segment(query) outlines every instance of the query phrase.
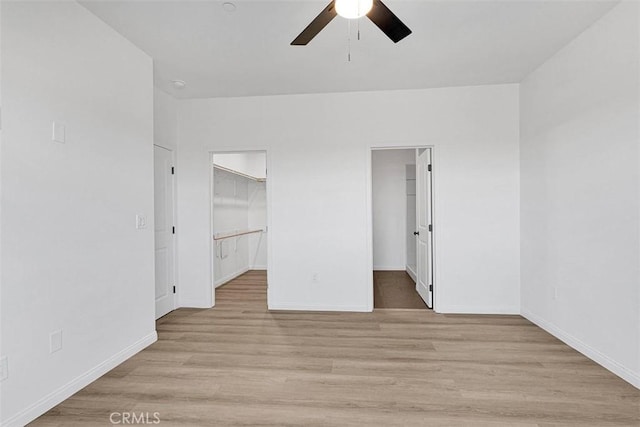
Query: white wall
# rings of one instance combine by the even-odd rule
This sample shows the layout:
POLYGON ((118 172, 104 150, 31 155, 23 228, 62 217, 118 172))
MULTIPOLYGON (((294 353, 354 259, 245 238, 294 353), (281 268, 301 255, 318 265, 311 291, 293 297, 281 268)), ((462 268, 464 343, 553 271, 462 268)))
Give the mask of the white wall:
POLYGON ((407 196, 406 165, 415 164, 415 148, 405 150, 377 150, 372 152, 372 177, 373 265, 373 270, 405 270, 407 263, 407 196))
POLYGON ((154 144, 158 145, 171 150, 176 150, 177 146, 177 134, 178 130, 177 115, 177 107, 175 98, 168 94, 154 87, 153 93, 154 95, 154 144))
POLYGON ((153 200, 153 100, 151 59, 75 2, 2 2, 2 147, 1 170, 2 194, 1 243, 2 283, 1 336, 3 354, 8 355, 9 378, 0 384, 3 423, 22 426, 156 339, 154 317, 153 200), (66 125, 66 144, 52 142, 52 121, 66 125), (49 353, 49 333, 62 329, 62 350, 49 353), (147 215, 147 229, 135 230, 135 214, 147 215))
POLYGON ((272 309, 372 310, 372 266, 369 186, 371 146, 434 145, 436 309, 443 312, 519 313, 519 260, 518 85, 499 85, 425 90, 188 100, 179 102, 179 166, 178 181, 180 280, 184 300, 195 306, 211 305, 209 223, 209 151, 267 149, 269 177, 267 188, 269 204, 269 304, 272 309))
MULTIPOLYGON (((2 297, 3 293, 2 255, 2 209, 2 202, 1 204, 2 196, 2 157, 3 137, 2 126, 3 128, 2 119, 2 82, 3 84, 2 75, 2 35, 2 11, 3 9, 2 2, 0 2, 0 322, 4 319, 2 315, 3 299, 2 297)), ((3 394, 2 396, 3 387, 0 382, 0 426, 2 423, 3 418, 4 419, 2 406, 3 394)), ((0 323, 0 358, 5 355, 5 353, 2 341, 2 324, 0 323)))
POLYGON ((616 7, 524 80, 521 86, 521 167, 522 311, 525 316, 634 384, 640 387, 640 267, 639 100, 639 49, 638 2, 624 2, 616 7))

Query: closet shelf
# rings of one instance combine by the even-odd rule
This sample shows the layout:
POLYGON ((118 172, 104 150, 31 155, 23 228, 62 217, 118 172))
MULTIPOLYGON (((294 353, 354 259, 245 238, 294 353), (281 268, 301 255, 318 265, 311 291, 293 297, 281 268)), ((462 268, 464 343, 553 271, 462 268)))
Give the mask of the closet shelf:
POLYGON ((243 177, 247 179, 252 180, 258 182, 266 182, 266 178, 261 178, 252 176, 235 170, 224 167, 214 163, 213 165, 215 169, 221 170, 230 173, 243 177))
POLYGON ((265 231, 262 229, 256 229, 254 230, 250 230, 237 232, 229 233, 222 233, 214 234, 213 239, 214 241, 226 239, 239 236, 256 233, 261 233, 265 231))

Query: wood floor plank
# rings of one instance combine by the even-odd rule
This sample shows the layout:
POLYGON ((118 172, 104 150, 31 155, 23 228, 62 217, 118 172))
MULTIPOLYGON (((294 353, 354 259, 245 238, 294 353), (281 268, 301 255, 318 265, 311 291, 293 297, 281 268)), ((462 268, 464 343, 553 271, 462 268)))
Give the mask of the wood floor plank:
POLYGON ((423 426, 640 426, 640 391, 519 316, 440 315, 428 310, 377 310, 372 313, 269 312, 266 308, 266 273, 252 271, 217 289, 215 309, 179 309, 157 320, 158 341, 33 422, 33 426, 108 426, 111 412, 158 413, 162 426, 423 426))
POLYGON ((374 308, 387 309, 395 308, 398 309, 427 309, 426 305, 416 290, 416 284, 405 271, 373 271, 374 289, 374 308))

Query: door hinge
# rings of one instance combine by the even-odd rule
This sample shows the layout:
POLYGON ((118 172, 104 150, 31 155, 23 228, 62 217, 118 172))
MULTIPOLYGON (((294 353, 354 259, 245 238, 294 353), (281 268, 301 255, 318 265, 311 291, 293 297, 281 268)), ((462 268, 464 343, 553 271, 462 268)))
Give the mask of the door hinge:
POLYGON ((174 284, 173 289, 173 294, 177 293, 176 292, 176 287, 174 284))
POLYGON ((175 234, 175 226, 173 226, 172 229, 172 234, 175 234))
POLYGON ((172 165, 171 170, 171 174, 174 175, 175 173, 175 169, 172 165))
POLYGON ((428 169, 429 172, 433 171, 432 170, 432 166, 433 165, 429 164, 427 169, 428 169))
POLYGON ((429 285, 429 291, 432 292, 433 292, 433 285, 429 285))
POLYGON ((428 231, 431 232, 432 232, 432 227, 431 223, 428 227, 428 231))

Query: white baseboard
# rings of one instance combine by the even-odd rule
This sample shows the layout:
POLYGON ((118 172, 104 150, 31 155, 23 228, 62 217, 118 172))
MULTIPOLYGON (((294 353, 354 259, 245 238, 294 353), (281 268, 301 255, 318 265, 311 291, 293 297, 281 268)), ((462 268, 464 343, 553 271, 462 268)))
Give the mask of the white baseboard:
POLYGON ((95 367, 54 391, 44 397, 38 401, 2 423, 2 427, 24 426, 74 394, 137 353, 157 341, 157 332, 154 331, 133 344, 117 353, 95 367))
POLYGON ((364 306, 353 306, 349 305, 339 306, 334 305, 330 306, 297 304, 289 303, 279 303, 271 304, 268 305, 268 310, 304 311, 312 311, 335 312, 372 312, 371 308, 364 306))
POLYGON ((376 271, 405 271, 405 266, 373 266, 373 270, 376 271))
POLYGON ((640 373, 634 372, 575 337, 551 323, 541 318, 524 308, 521 311, 522 316, 562 341, 568 345, 629 383, 640 390, 640 373))
POLYGON ((490 307, 466 306, 462 305, 447 305, 437 304, 437 312, 445 314, 481 314, 512 315, 520 315, 520 307, 506 307, 502 306, 490 307))
POLYGON ((267 266, 257 265, 253 265, 255 266, 251 266, 250 269, 251 270, 265 271, 267 270, 267 266))
POLYGON ((176 308, 189 308, 208 309, 213 307, 213 304, 207 303, 202 300, 198 299, 180 299, 179 302, 179 306, 176 308))
POLYGON ((230 274, 222 278, 215 281, 214 286, 216 288, 223 285, 233 279, 245 273, 250 270, 248 266, 245 268, 230 274))
POLYGON ((406 266, 406 270, 405 270, 410 277, 411 277, 413 281, 417 283, 417 273, 412 269, 408 266, 406 266))

